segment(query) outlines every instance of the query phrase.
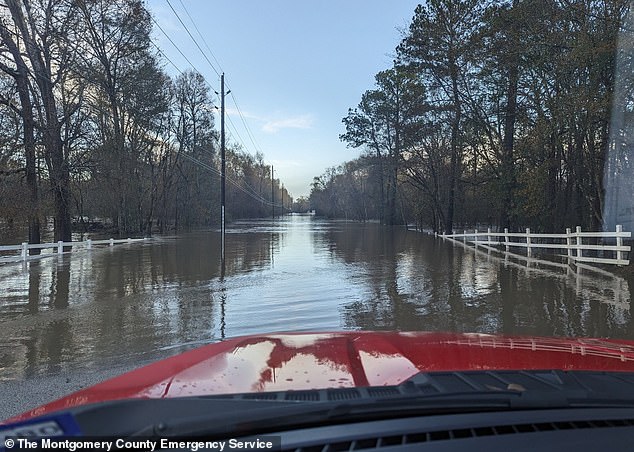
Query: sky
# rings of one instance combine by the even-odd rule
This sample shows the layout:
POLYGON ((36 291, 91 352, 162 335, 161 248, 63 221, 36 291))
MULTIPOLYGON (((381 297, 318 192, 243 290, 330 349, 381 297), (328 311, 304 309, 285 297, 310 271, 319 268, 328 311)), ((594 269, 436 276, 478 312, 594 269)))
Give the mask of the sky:
MULTIPOLYGON (((248 153, 262 152, 266 163, 274 166, 276 178, 280 178, 293 197, 308 196, 313 178, 320 175, 328 168, 358 157, 362 150, 347 148, 338 136, 345 132, 342 120, 349 108, 357 106, 364 91, 374 88, 374 75, 392 66, 395 50, 409 24, 419 1, 407 0, 168 0, 148 0, 147 5, 158 23, 192 64, 194 69, 201 73, 215 90, 220 92, 220 77, 216 72, 224 72, 226 85, 233 95, 226 96, 227 141, 240 144, 248 153), (211 63, 207 61, 170 7, 170 3, 211 63), (203 41, 189 19, 188 12, 203 37, 203 41)), ((159 29, 155 26, 154 40, 166 55, 181 71, 192 67, 159 29)), ((164 69, 173 76, 179 72, 167 62, 164 69)))

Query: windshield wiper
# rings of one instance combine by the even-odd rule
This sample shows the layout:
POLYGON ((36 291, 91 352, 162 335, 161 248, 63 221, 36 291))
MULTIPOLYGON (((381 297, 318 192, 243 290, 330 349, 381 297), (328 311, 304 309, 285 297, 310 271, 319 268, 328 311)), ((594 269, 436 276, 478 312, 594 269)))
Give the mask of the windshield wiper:
POLYGON ((398 386, 339 388, 183 397, 179 398, 118 400, 76 407, 66 411, 74 416, 86 435, 150 436, 175 437, 243 435, 266 433, 302 427, 319 426, 395 418, 465 413, 541 409, 590 408, 634 408, 634 373, 618 372, 569 372, 554 370, 517 371, 420 372, 398 386))
MULTIPOLYGON (((358 400, 342 402, 313 402, 276 406, 229 414, 216 412, 191 418, 182 418, 154 423, 135 432, 131 436, 189 437, 203 436, 210 437, 225 435, 229 433, 242 435, 259 434, 287 429, 322 425, 358 422, 390 418, 459 413, 512 410, 566 408, 581 405, 577 399, 573 402, 560 393, 549 391, 524 392, 509 390, 493 390, 491 391, 392 397, 387 399, 358 400)), ((591 406, 634 406, 634 400, 627 401, 606 399, 592 401, 591 406)))
MULTIPOLYGON (((299 392, 268 393, 261 401, 265 406, 227 412, 204 412, 194 416, 165 419, 139 429, 133 435, 191 436, 264 433, 302 427, 393 418, 457 413, 514 410, 580 408, 634 408, 633 391, 634 373, 581 371, 535 370, 531 371, 475 371, 453 372, 421 372, 399 385, 379 388, 362 388, 303 391, 305 398, 297 397, 299 392)), ((210 396, 216 401, 223 396, 210 396)), ((258 398, 258 394, 248 396, 254 399, 258 398)))

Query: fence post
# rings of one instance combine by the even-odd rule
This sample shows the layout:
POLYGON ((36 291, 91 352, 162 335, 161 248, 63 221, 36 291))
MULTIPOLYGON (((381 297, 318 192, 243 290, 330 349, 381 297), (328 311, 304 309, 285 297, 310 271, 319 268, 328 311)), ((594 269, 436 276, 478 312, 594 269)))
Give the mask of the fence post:
MULTIPOLYGON (((618 246, 622 246, 623 244, 623 240, 621 236, 620 238, 619 232, 620 234, 623 230, 623 229, 622 225, 616 225, 616 231, 617 235, 616 240, 616 245, 618 246)), ((617 257, 617 261, 621 261, 623 258, 623 253, 621 250, 617 250, 616 257, 617 257)), ((621 264, 616 263, 619 265, 621 264)))
POLYGON ((508 244, 509 243, 508 238, 508 228, 504 228, 504 235, 505 251, 508 252, 509 252, 510 248, 508 244))
POLYGON ((59 255, 63 254, 63 241, 58 241, 57 244, 57 252, 59 255))
POLYGON ((576 254, 578 258, 582 257, 582 239, 580 235, 581 231, 581 227, 577 225, 576 230, 576 238, 577 252, 576 254))
POLYGON ((476 229, 474 229, 474 242, 476 249, 478 245, 478 238, 477 233, 478 235, 478 230, 476 229))
POLYGON ((526 234, 527 252, 527 256, 531 256, 531 243, 530 232, 530 228, 526 228, 526 234))
POLYGON ((87 249, 90 250, 92 249, 92 241, 91 239, 87 239, 87 249))
POLYGON ((20 245, 22 245, 21 254, 21 258, 24 262, 25 261, 27 260, 28 252, 28 243, 26 242, 24 242, 20 245))
POLYGON ((110 247, 114 246, 114 239, 112 238, 111 237, 109 241, 109 245, 110 247))
POLYGON ((466 243, 466 237, 467 231, 465 230, 463 230, 463 243, 466 243))
POLYGON ((566 240, 567 256, 570 258, 572 258, 572 249, 571 232, 571 228, 566 228, 566 240))
POLYGON ((490 248, 491 244, 491 228, 489 228, 491 227, 487 228, 487 235, 488 245, 490 248))

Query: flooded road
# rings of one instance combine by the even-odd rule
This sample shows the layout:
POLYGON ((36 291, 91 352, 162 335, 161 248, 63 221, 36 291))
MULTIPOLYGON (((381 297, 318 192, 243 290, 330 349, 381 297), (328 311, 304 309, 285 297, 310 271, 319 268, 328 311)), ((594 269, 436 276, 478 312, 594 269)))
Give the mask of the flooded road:
POLYGON ((221 266, 219 233, 199 232, 172 238, 156 238, 148 243, 126 244, 0 267, 0 390, 6 394, 35 382, 27 403, 1 414, 9 415, 124 370, 202 344, 240 335, 280 331, 323 331, 349 329, 450 331, 551 336, 578 336, 634 339, 634 325, 630 312, 630 287, 625 279, 566 269, 552 269, 434 238, 425 234, 369 224, 330 222, 307 216, 294 215, 278 219, 234 223, 227 229, 225 270, 221 266))

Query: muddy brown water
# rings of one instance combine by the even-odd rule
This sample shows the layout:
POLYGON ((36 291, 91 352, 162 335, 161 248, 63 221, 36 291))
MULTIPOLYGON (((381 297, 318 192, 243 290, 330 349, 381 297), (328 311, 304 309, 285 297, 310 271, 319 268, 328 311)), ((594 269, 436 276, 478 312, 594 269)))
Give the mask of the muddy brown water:
MULTIPOLYGON (((621 277, 556 269, 444 241, 425 234, 371 224, 332 222, 310 216, 292 215, 281 219, 238 222, 228 227, 224 270, 221 263, 219 233, 212 231, 157 238, 147 243, 126 244, 44 258, 36 261, 0 266, 0 384, 15 385, 51 378, 69 382, 75 376, 108 374, 112 368, 130 368, 198 345, 240 335, 282 331, 386 330, 451 331, 563 337, 578 336, 634 339, 634 323, 631 318, 629 283, 621 277)), ((69 388, 60 385, 56 395, 64 395, 69 388)))

